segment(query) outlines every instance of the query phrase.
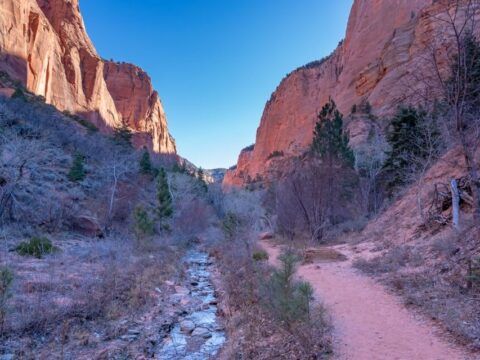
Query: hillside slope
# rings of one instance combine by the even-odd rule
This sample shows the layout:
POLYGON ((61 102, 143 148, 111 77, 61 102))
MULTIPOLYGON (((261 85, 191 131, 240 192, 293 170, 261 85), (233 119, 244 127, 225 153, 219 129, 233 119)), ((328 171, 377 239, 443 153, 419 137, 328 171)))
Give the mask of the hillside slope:
POLYGON ((137 134, 135 141, 137 146, 146 146, 158 153, 176 153, 175 143, 168 131, 166 116, 158 94, 153 89, 150 78, 144 71, 134 65, 114 63, 101 59, 87 34, 77 0, 0 0, 0 69, 24 84, 28 90, 45 97, 46 101, 61 110, 66 110, 86 118, 105 131, 125 123, 137 134))

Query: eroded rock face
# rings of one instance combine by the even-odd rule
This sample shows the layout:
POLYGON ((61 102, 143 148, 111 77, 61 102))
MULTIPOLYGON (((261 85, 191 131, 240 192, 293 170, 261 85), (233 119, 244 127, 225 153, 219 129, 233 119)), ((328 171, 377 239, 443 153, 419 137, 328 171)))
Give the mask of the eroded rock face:
POLYGON ((137 67, 127 64, 117 64, 101 60, 87 34, 79 8, 78 0, 0 0, 0 71, 5 71, 12 77, 24 83, 28 90, 45 97, 46 101, 60 109, 76 113, 87 118, 106 132, 126 121, 139 136, 136 145, 148 147, 156 152, 169 153, 176 153, 175 142, 168 132, 166 118, 159 96, 153 89, 150 79, 147 74, 137 67), (130 86, 122 88, 127 82, 130 86))
MULTIPOLYGON (((327 59, 309 64, 292 72, 280 84, 267 103, 257 133, 255 149, 249 155, 241 153, 236 169, 228 171, 223 182, 227 186, 245 185, 246 179, 265 178, 272 172, 268 167, 268 158, 275 152, 281 152, 287 157, 301 155, 310 144, 317 115, 322 106, 332 97, 344 114, 349 114, 351 107, 364 101, 369 101, 376 115, 383 116, 388 115, 402 102, 408 102, 418 89, 419 83, 412 84, 410 73, 412 69, 420 67, 425 44, 431 40, 433 24, 429 14, 438 10, 438 5, 429 0, 355 0, 350 15, 345 39, 327 59)), ((361 138, 367 124, 363 121, 354 121, 349 124, 349 130, 361 138)))

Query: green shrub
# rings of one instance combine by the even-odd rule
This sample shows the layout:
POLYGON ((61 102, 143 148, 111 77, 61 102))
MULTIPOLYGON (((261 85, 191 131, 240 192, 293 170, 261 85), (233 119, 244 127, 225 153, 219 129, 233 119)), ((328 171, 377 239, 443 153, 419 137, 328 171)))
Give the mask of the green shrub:
POLYGON ((8 267, 0 267, 0 336, 3 332, 3 329, 7 312, 7 301, 10 296, 10 289, 14 278, 13 273, 8 267))
POLYGON ((283 157, 285 152, 276 150, 272 152, 267 158, 267 160, 269 160, 276 157, 283 157))
POLYGON ((70 181, 75 182, 84 180, 86 176, 86 174, 83 163, 84 161, 84 157, 80 154, 76 153, 71 168, 67 176, 70 181))
POLYGON ((33 256, 40 259, 43 255, 52 253, 58 249, 51 243, 51 242, 48 238, 44 237, 32 237, 29 241, 25 241, 17 246, 16 250, 20 255, 25 256, 33 256))
POLYGON ((241 152, 249 152, 254 150, 255 146, 255 144, 252 144, 242 149, 241 152))
POLYGON ((147 211, 141 206, 137 206, 134 211, 135 231, 138 239, 154 235, 154 229, 155 229, 153 220, 151 220, 149 216, 147 211))
POLYGON ((253 260, 258 261, 267 261, 269 258, 268 252, 261 250, 260 251, 254 252, 252 258, 253 256, 253 260))
POLYGON ((238 229, 240 225, 240 222, 237 216, 232 212, 228 212, 222 221, 222 228, 225 235, 227 239, 232 240, 237 232, 238 229))
POLYGON ((12 96, 13 99, 19 99, 26 100, 26 97, 24 92, 19 86, 14 92, 12 96))
POLYGON ((68 112, 64 112, 65 115, 69 117, 73 120, 79 124, 84 127, 91 132, 98 132, 99 130, 97 126, 85 119, 77 115, 72 114, 68 112))

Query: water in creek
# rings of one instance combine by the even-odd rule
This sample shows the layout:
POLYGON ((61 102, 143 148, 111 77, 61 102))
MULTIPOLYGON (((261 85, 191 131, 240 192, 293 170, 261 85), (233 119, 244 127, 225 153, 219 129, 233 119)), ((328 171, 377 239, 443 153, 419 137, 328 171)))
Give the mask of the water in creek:
POLYGON ((211 278, 211 272, 212 264, 207 253, 198 251, 191 251, 183 258, 188 268, 186 287, 180 287, 175 295, 179 303, 188 303, 188 305, 176 324, 172 328, 169 334, 163 341, 157 354, 157 358, 173 360, 181 359, 200 360, 213 358, 218 352, 226 340, 225 332, 217 316, 217 300, 211 278))

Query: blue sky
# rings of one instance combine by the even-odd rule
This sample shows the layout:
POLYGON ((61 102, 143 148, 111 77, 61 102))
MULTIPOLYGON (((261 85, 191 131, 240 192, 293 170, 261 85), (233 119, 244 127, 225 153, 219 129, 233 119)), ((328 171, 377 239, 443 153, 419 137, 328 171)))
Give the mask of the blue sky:
POLYGON ((241 149, 254 142, 264 105, 283 77, 293 69, 329 54, 344 36, 352 0, 122 0, 81 0, 80 5, 88 32, 101 56, 105 58, 135 63, 148 72, 161 96, 167 115, 170 131, 176 140, 179 153, 197 165, 205 168, 228 167, 234 164, 241 149))

